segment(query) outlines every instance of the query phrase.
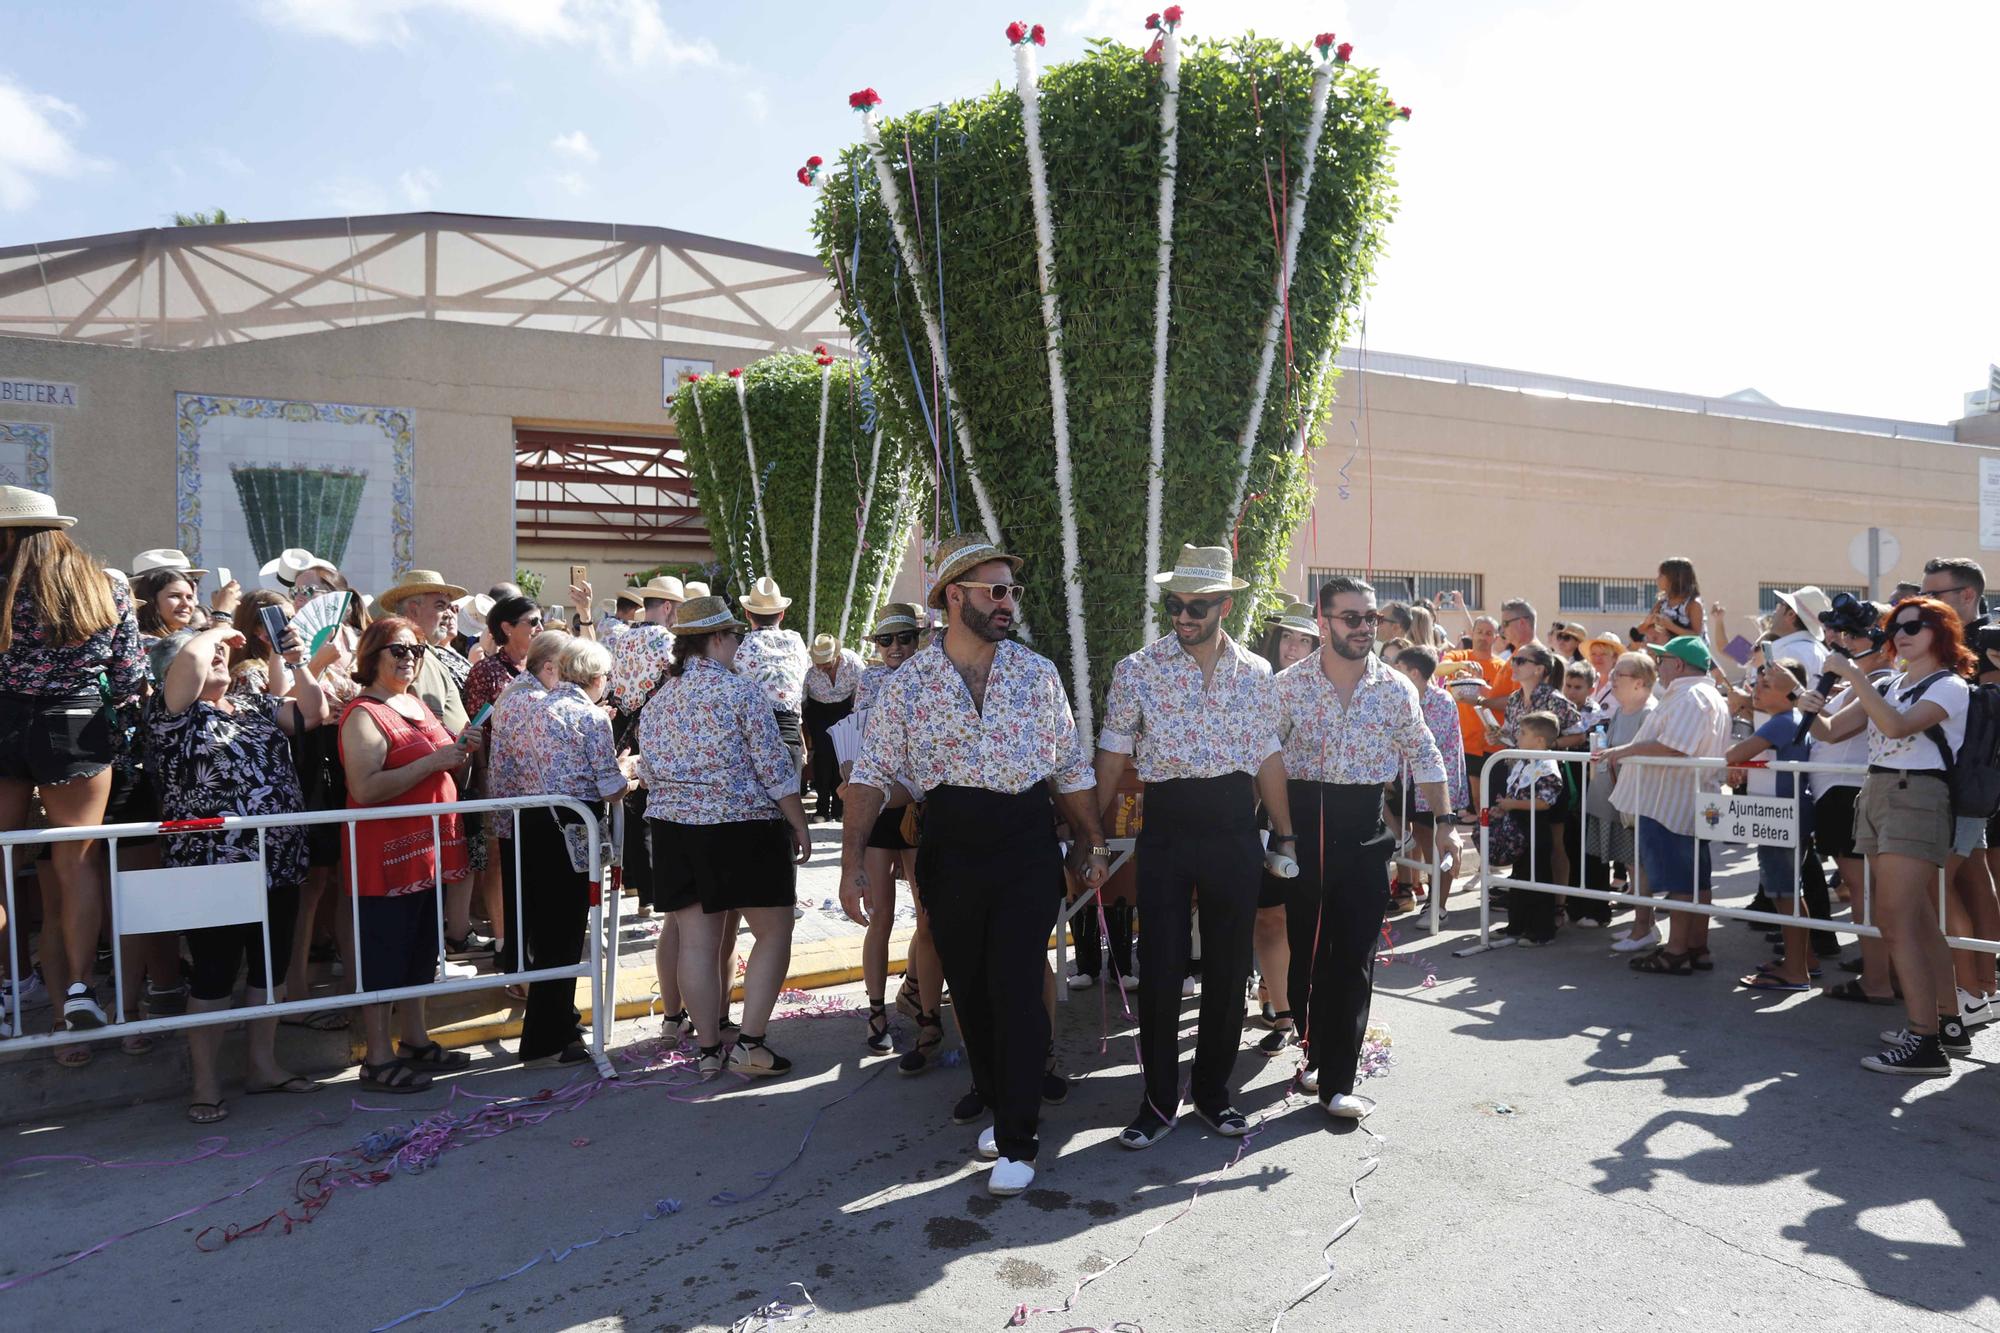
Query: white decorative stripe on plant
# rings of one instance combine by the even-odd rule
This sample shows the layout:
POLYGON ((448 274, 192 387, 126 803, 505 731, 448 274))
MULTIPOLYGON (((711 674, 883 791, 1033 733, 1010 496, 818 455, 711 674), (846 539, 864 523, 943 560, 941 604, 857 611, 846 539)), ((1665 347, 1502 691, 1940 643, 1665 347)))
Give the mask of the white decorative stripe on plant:
MULTIPOLYGON (((1005 539, 980 476, 975 456, 973 437, 953 385, 942 332, 923 280, 917 280, 921 270, 916 261, 917 252, 906 226, 895 175, 882 142, 873 108, 863 111, 863 142, 868 149, 905 272, 910 274, 918 308, 943 384, 947 408, 956 427, 965 458, 967 475, 986 535, 1004 544, 1005 539)), ((1017 617, 1016 628, 1024 640, 1033 641, 1024 617, 1017 617)))
POLYGON ((1094 737, 1089 666, 1082 606, 1083 593, 1071 466, 1067 391, 1061 354, 1062 325, 1059 301, 1053 286, 1053 229, 1040 131, 1038 76, 1032 44, 1024 42, 1013 46, 1017 67, 1017 88, 1021 102, 1038 254, 1038 275, 1049 370, 1057 488, 1061 525, 1062 579, 1066 603, 1078 735, 1094 737))
POLYGON ((1249 415, 1239 442, 1238 476, 1229 512, 1232 529, 1239 519, 1247 486, 1252 453, 1260 426, 1272 373, 1276 343, 1283 318, 1325 121, 1328 95, 1336 66, 1330 62, 1322 65, 1315 78, 1299 187, 1288 211, 1281 264, 1275 283, 1275 295, 1267 318, 1249 415))
POLYGON ((759 573, 767 575, 771 572, 772 566, 761 493, 761 479, 747 407, 747 390, 744 376, 733 376, 740 409, 743 437, 749 469, 753 507, 764 566, 759 573))
MULTIPOLYGON (((842 644, 847 644, 847 633, 861 556, 866 540, 880 457, 882 432, 879 424, 872 438, 871 455, 866 486, 862 494, 862 502, 846 591, 843 601, 838 638, 842 644)), ((890 536, 894 540, 893 527, 890 536)))
POLYGON ((1152 390, 1144 578, 1149 601, 1158 601, 1162 590, 1151 578, 1160 558, 1163 495, 1168 343, 1171 299, 1172 226, 1176 199, 1179 74, 1179 53, 1177 32, 1170 27, 1163 36, 1161 67, 1163 95, 1160 122, 1162 144, 1155 305, 1154 367, 1152 390))
POLYGON ((821 518, 823 472, 830 386, 831 362, 820 367, 822 378, 815 465, 811 539, 809 562, 807 626, 805 637, 810 641, 816 634, 816 600, 821 518))
POLYGON ((713 498, 713 509, 715 516, 723 520, 723 526, 726 531, 735 531, 734 525, 728 514, 712 456, 713 442, 708 435, 700 397, 700 381, 689 381, 689 396, 694 405, 698 428, 702 442, 702 454, 703 470, 707 473, 713 498))
POLYGON ((892 546, 881 563, 872 591, 871 609, 882 606, 889 580, 900 563, 901 552, 895 548, 899 535, 905 531, 910 497, 915 488, 906 476, 899 479, 896 502, 891 512, 891 521, 886 540, 892 546))

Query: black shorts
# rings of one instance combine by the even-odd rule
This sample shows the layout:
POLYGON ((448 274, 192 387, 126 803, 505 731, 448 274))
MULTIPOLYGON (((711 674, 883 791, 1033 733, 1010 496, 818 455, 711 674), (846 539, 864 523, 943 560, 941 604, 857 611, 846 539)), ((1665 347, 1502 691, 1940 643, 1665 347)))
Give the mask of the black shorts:
POLYGON ((650 818, 655 908, 669 912, 698 906, 707 914, 752 908, 792 907, 796 900, 796 873, 789 826, 782 818, 706 824, 684 824, 650 818))
MULTIPOLYGON (((158 822, 162 816, 157 790, 143 768, 132 764, 121 764, 114 768, 113 784, 104 819, 106 824, 158 822)), ((121 838, 117 845, 122 849, 157 846, 158 836, 150 836, 121 838)))
POLYGON ((1854 819, 1856 802, 1860 789, 1854 786, 1837 786, 1813 793, 1814 807, 1813 842, 1819 854, 1843 858, 1853 858, 1859 855, 1854 846, 1854 819))
MULTIPOLYGON (((439 935, 435 887, 418 892, 393 896, 364 896, 359 899, 359 952, 362 984, 370 991, 429 984, 438 979, 439 935)), ((273 950, 280 947, 274 939, 273 950)))
POLYGON ((911 850, 915 845, 903 837, 902 828, 904 817, 908 812, 908 806, 893 808, 886 808, 880 812, 871 829, 867 843, 869 848, 893 851, 911 850))
POLYGON ((1286 900, 1290 881, 1279 879, 1266 870, 1261 873, 1257 905, 1258 909, 1282 907, 1286 900))
POLYGON ((46 787, 96 775, 111 766, 116 754, 119 732, 115 713, 95 691, 71 696, 0 694, 0 778, 46 787))

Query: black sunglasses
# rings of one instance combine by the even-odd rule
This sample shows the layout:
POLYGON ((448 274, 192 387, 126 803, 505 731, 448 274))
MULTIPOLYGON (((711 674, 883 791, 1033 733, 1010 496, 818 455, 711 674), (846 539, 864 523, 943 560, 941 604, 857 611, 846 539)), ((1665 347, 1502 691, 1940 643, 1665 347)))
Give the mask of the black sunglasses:
POLYGON ((1196 620, 1205 620, 1220 604, 1219 600, 1198 599, 1185 601, 1176 595, 1169 594, 1163 600, 1164 609, 1170 618, 1179 618, 1184 614, 1196 620))
POLYGON ((913 646, 919 638, 918 632, 913 630, 887 632, 871 636, 873 642, 881 647, 896 646, 913 646))
POLYGON ((385 645, 383 650, 398 661, 413 660, 421 660, 427 650, 427 645, 415 644, 390 643, 385 645))
POLYGON ((1372 629, 1380 625, 1385 617, 1373 611, 1365 613, 1347 612, 1326 612, 1327 618, 1345 625, 1350 631, 1365 626, 1372 629))
POLYGON ((1922 620, 1917 620, 1898 620, 1892 623, 1891 628, 1893 634, 1912 636, 1928 628, 1922 620))

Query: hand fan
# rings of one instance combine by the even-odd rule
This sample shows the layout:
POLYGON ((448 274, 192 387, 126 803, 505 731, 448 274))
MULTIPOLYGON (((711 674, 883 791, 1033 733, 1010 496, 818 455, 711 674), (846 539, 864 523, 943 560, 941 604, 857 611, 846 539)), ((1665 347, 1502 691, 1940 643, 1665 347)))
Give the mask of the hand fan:
POLYGON ((343 591, 321 594, 306 602, 292 617, 291 627, 306 646, 308 656, 315 654, 328 642, 343 624, 352 593, 343 591))
POLYGON ((841 719, 828 729, 828 736, 834 747, 837 763, 844 764, 852 762, 859 754, 861 738, 859 724, 850 716, 841 719))

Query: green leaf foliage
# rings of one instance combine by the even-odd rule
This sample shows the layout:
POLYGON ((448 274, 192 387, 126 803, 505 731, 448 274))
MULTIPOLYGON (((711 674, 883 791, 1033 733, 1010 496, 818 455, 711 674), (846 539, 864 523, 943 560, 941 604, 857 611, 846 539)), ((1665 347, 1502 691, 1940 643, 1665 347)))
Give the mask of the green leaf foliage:
MULTIPOLYGON (((1318 371, 1347 332, 1392 210, 1389 132, 1395 111, 1373 72, 1349 65, 1336 72, 1289 292, 1289 345, 1283 328, 1240 514, 1230 512, 1263 336, 1282 258, 1277 236, 1300 178, 1317 60, 1309 49, 1248 37, 1183 46, 1171 287, 1161 557, 1169 565, 1183 543, 1237 545, 1237 570, 1253 587, 1237 598, 1234 633, 1276 606, 1293 536, 1312 508, 1311 457, 1298 454, 1300 433, 1316 445, 1333 387, 1318 371)), ((843 317, 872 357, 884 415, 898 435, 930 444, 926 420, 939 425, 943 532, 982 526, 967 478, 975 464, 1009 549, 1027 558, 1025 612, 1036 647, 1069 673, 1049 379, 1020 102, 1010 83, 986 94, 886 120, 881 126, 916 255, 898 255, 875 170, 859 144, 841 156, 814 220, 821 255, 843 277, 843 317), (912 282, 920 280, 943 320, 952 380, 973 437, 971 462, 949 424, 912 282)), ((1115 661, 1163 629, 1148 616, 1145 553, 1161 151, 1159 70, 1130 47, 1102 41, 1080 60, 1046 68, 1041 81, 1042 133, 1050 187, 1089 660, 1100 704, 1115 661)))
POLYGON ((874 439, 862 431, 861 379, 855 363, 837 359, 830 368, 821 509, 817 597, 808 597, 822 372, 813 355, 782 353, 753 362, 742 374, 758 471, 754 486, 734 379, 711 374, 683 385, 674 398, 674 416, 702 510, 708 517, 717 562, 727 571, 726 585, 740 595, 768 573, 793 601, 786 622, 809 641, 820 632, 839 634, 857 537, 863 544, 844 641, 859 644, 874 606, 896 573, 929 482, 896 432, 885 428, 865 534, 860 525, 874 439), (760 496, 772 567, 764 568, 756 499, 760 496))

